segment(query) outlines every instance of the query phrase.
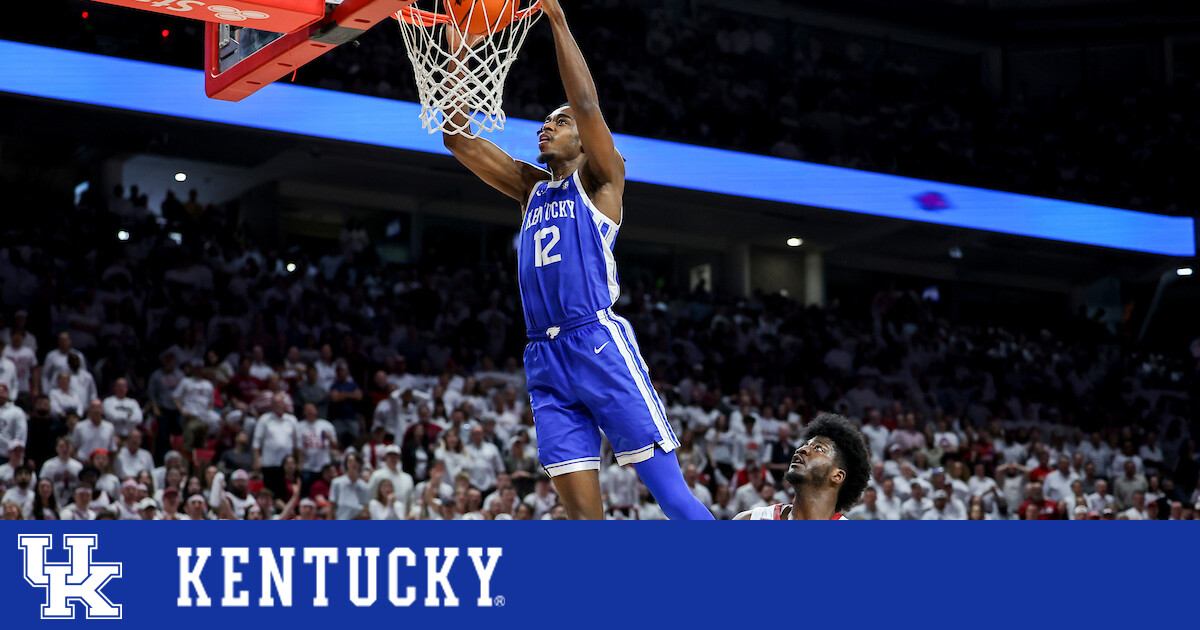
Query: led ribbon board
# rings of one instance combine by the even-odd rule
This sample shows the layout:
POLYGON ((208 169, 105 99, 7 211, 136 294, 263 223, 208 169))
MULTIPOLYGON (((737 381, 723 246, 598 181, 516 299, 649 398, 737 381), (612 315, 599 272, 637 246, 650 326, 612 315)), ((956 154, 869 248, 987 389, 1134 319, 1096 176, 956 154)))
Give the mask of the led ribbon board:
MULTIPOLYGON (((628 177, 631 181, 949 226, 1171 256, 1196 256, 1195 220, 1017 194, 622 135, 615 141, 628 161, 628 177)), ((0 91, 18 94, 429 153, 447 154, 440 137, 427 134, 419 125, 419 104, 279 83, 272 84, 245 101, 232 103, 205 98, 201 71, 24 44, 0 41, 0 91)), ((488 137, 516 157, 533 161, 537 151, 534 139, 540 123, 510 118, 504 130, 488 137)))

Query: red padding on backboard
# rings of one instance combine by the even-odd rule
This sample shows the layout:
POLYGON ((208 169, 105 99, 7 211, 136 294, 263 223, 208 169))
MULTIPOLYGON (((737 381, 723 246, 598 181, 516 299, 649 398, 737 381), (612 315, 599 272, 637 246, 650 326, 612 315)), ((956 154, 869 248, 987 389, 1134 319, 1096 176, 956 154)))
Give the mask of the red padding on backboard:
POLYGON ((281 33, 288 33, 304 28, 325 16, 325 0, 213 0, 209 1, 193 0, 94 0, 99 2, 180 17, 227 24, 281 33))
POLYGON ((210 98, 231 101, 240 100, 335 48, 333 44, 311 41, 310 37, 327 24, 334 23, 347 28, 365 30, 412 4, 416 0, 346 0, 336 9, 317 23, 278 39, 224 72, 219 71, 217 24, 206 24, 205 60, 206 76, 206 93, 210 98))

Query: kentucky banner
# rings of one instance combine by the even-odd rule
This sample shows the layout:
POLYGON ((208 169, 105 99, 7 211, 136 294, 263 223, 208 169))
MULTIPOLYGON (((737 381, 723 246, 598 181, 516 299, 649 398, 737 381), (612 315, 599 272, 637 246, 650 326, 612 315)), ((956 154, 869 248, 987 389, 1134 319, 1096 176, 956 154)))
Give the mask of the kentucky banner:
POLYGON ((267 627, 458 627, 677 628, 712 628, 764 623, 804 626, 819 623, 913 625, 936 610, 939 625, 960 622, 976 627, 1011 627, 1013 616, 1038 619, 1038 626, 1139 623, 1149 602, 1187 602, 1193 596, 1200 549, 1191 523, 934 523, 750 522, 746 523, 392 522, 383 523, 119 522, 41 523, 0 523, 0 597, 5 603, 4 628, 43 626, 214 628, 267 627), (1122 596, 1102 606, 1064 604, 1097 600, 1116 586, 1122 596), (1138 553, 1122 553, 1117 549, 1128 542, 1138 553))

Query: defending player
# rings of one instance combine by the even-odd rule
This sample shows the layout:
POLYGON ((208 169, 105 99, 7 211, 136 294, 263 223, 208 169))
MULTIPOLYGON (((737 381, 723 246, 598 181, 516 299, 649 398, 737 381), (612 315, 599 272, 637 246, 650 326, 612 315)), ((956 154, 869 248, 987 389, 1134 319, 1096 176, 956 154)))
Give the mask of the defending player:
POLYGON ((848 520, 843 514, 856 504, 868 484, 870 473, 870 457, 860 431, 843 416, 822 412, 806 428, 804 436, 805 444, 795 451, 785 479, 796 490, 792 505, 777 504, 755 508, 738 514, 733 520, 848 520))
MULTIPOLYGON (((679 445, 652 384, 629 322, 610 311, 620 292, 612 250, 621 221, 626 168, 599 108, 594 82, 557 0, 542 0, 541 9, 552 27, 560 73, 569 102, 547 116, 538 136, 539 160, 548 170, 514 159, 488 140, 446 134, 443 141, 455 157, 486 183, 524 204, 518 251, 518 276, 529 341, 523 356, 538 440, 538 455, 572 519, 603 519, 599 479, 601 427, 612 444, 619 464, 632 464, 669 519, 713 519, 711 513, 689 492, 672 451, 679 445)), ((455 122, 464 123, 462 111, 454 113, 455 122)))

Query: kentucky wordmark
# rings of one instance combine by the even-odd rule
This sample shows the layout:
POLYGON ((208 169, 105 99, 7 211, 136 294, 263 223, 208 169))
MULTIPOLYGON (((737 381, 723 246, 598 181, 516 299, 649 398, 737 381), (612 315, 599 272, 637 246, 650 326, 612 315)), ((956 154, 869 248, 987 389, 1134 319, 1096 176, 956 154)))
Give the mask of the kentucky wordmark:
MULTIPOLYGON (((276 594, 282 607, 291 607, 293 600, 293 564, 296 559, 313 568, 303 570, 315 578, 314 607, 328 607, 326 580, 328 574, 335 573, 338 581, 349 585, 349 599, 355 607, 373 606, 378 598, 378 569, 382 551, 379 547, 352 547, 344 549, 338 547, 258 548, 260 585, 258 607, 273 607, 276 594), (360 562, 365 563, 366 579, 360 581, 360 562)), ((179 607, 212 607, 213 603, 202 582, 205 577, 217 571, 223 578, 223 591, 218 607, 249 607, 250 595, 247 587, 253 580, 244 573, 251 561, 251 552, 249 547, 221 547, 217 551, 221 558, 209 560, 214 555, 212 547, 179 547, 177 551, 179 562, 179 607)), ((451 584, 450 573, 460 552, 458 547, 428 547, 423 549, 425 594, 423 605, 427 607, 457 607, 459 603, 451 584)), ((420 583, 419 572, 410 570, 418 565, 418 554, 408 547, 391 548, 383 557, 387 574, 387 600, 395 607, 408 607, 417 602, 417 587, 411 584, 420 583)), ((503 548, 469 547, 466 554, 470 558, 479 587, 476 606, 491 607, 490 583, 503 548)))

